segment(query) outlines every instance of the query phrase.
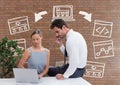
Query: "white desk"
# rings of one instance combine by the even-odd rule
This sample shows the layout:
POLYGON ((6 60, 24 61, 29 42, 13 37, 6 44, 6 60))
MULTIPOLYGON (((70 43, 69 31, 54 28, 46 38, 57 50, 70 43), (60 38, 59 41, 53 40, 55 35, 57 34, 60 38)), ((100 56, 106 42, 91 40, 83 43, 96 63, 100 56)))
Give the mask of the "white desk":
POLYGON ((16 83, 15 79, 14 78, 10 78, 0 79, 0 85, 93 85, 89 83, 89 82, 82 78, 66 79, 64 80, 58 80, 54 77, 43 77, 40 81, 40 82, 36 84, 32 83, 16 83))

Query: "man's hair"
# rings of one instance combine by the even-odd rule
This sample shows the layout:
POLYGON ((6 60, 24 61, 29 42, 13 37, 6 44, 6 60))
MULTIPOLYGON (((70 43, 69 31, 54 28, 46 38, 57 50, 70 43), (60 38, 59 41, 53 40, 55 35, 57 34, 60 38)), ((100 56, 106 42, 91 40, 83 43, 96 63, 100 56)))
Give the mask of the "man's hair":
POLYGON ((62 29, 63 24, 64 25, 67 27, 68 27, 66 23, 63 19, 55 19, 51 24, 50 29, 53 29, 55 27, 59 27, 57 28, 62 29))
POLYGON ((33 35, 38 34, 42 37, 42 31, 40 29, 36 29, 32 32, 31 37, 31 39, 33 35))

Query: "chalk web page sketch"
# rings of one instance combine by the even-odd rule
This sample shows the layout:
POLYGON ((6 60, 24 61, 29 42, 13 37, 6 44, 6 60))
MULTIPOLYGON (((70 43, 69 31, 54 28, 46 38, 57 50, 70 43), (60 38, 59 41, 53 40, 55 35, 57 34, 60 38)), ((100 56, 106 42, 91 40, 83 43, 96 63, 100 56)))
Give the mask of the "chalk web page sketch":
POLYGON ((94 22, 94 26, 93 35, 94 36, 102 37, 111 38, 112 32, 113 23, 111 22, 103 21, 99 20, 95 20, 94 22))
POLYGON ((8 23, 9 29, 11 35, 19 33, 25 32, 30 30, 28 19, 28 17, 26 16, 21 16, 23 17, 18 17, 10 19, 8 19, 8 23))
POLYGON ((64 61, 56 61, 55 67, 56 66, 62 66, 64 63, 64 61))
POLYGON ((87 77, 99 78, 103 78, 104 75, 105 63, 98 62, 88 61, 87 63, 86 70, 84 76, 87 77))
POLYGON ((52 21, 55 19, 64 19, 66 21, 75 21, 75 19, 73 17, 73 6, 71 5, 60 5, 56 6, 53 6, 53 16, 52 21))
POLYGON ((111 40, 109 40, 107 41, 93 42, 94 53, 95 59, 103 58, 112 57, 114 56, 113 41, 111 40))
POLYGON ((26 39, 22 38, 20 39, 15 39, 13 40, 17 41, 18 47, 22 49, 22 50, 26 49, 26 39))
MULTIPOLYGON (((23 39, 14 39, 14 41, 17 41, 18 47, 18 49, 19 47, 22 51, 26 49, 26 41, 23 37, 23 39)), ((14 53, 14 56, 18 56, 17 53, 14 53)))
POLYGON ((55 66, 63 66, 63 65, 68 63, 68 58, 66 58, 66 62, 62 61, 56 61, 55 66))

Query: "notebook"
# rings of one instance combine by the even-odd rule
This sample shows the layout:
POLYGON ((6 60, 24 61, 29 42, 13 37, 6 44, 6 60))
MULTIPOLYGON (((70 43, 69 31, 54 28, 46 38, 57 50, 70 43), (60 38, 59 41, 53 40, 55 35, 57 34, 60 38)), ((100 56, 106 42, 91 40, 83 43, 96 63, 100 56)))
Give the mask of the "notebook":
POLYGON ((16 82, 21 83, 38 83, 39 81, 38 74, 36 69, 22 68, 13 68, 13 71, 16 82))

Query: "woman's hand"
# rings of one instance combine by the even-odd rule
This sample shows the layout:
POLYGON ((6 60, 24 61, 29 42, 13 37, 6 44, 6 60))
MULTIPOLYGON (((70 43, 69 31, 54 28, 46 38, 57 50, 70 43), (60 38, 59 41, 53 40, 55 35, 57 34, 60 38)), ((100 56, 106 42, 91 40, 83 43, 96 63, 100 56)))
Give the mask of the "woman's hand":
POLYGON ((38 76, 39 80, 40 79, 44 76, 40 74, 38 76))

